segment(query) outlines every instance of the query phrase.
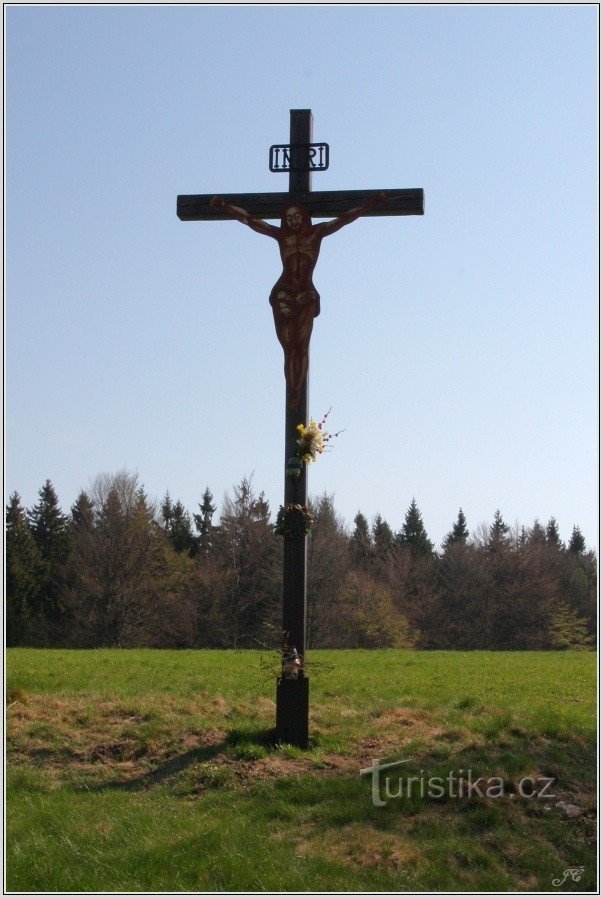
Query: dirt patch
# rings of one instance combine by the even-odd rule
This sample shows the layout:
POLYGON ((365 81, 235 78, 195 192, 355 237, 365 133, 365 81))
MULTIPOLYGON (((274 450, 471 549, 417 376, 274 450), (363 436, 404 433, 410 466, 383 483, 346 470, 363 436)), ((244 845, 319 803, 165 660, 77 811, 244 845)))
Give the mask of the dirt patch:
POLYGON ((30 696, 25 700, 16 700, 7 707, 7 720, 11 731, 18 731, 20 722, 35 721, 49 724, 52 728, 63 727, 72 727, 76 729, 86 726, 110 727, 144 723, 152 719, 152 714, 135 711, 124 707, 115 702, 103 701, 87 707, 80 701, 72 701, 44 696, 30 696))
MULTIPOLYGON (((211 762, 214 782, 216 770, 243 783, 305 775, 354 777, 374 760, 398 753, 408 743, 430 744, 437 740, 448 744, 473 737, 464 731, 436 724, 429 712, 419 708, 398 707, 380 711, 371 718, 372 730, 362 738, 362 729, 348 754, 322 754, 315 752, 288 755, 286 751, 267 750, 263 744, 247 754, 232 749, 226 727, 203 727, 204 721, 196 719, 202 709, 211 709, 209 717, 228 712, 229 706, 220 696, 201 692, 187 708, 187 714, 174 719, 172 703, 146 704, 139 708, 129 703, 104 700, 95 703, 30 695, 25 703, 18 701, 7 710, 10 761, 45 768, 62 768, 64 778, 74 775, 97 780, 108 777, 152 777, 160 774, 163 779, 179 775, 195 764, 211 762), (195 720, 189 716, 193 707, 195 720)), ((274 714, 274 702, 266 697, 256 709, 256 713, 274 714)))
POLYGON ((6 706, 9 707, 15 704, 20 703, 24 704, 28 701, 29 697, 24 690, 17 688, 9 688, 6 692, 6 706))
POLYGON ((205 717, 226 717, 230 714, 232 710, 231 706, 221 695, 209 693, 205 691, 199 691, 194 698, 183 707, 179 702, 175 701, 170 702, 174 711, 180 713, 198 715, 205 717))
POLYGON ((276 705, 275 701, 264 696, 260 696, 257 701, 256 706, 256 711, 259 717, 269 717, 272 719, 275 713, 276 705))
POLYGON ((415 709, 403 708, 394 708, 381 712, 375 719, 376 731, 362 740, 359 745, 360 760, 364 762, 368 758, 373 758, 387 754, 413 741, 425 741, 435 739, 444 732, 443 728, 431 723, 427 712, 415 709))
POLYGON ((325 770, 336 772, 343 772, 348 773, 352 770, 358 773, 359 765, 358 760, 354 757, 330 754, 323 757, 321 762, 325 770))
POLYGON ((221 745, 225 743, 227 736, 226 731, 219 728, 213 727, 202 731, 184 731, 179 738, 177 744, 178 750, 183 750, 187 752, 202 748, 221 745))
POLYGON ((300 776, 309 773, 320 776, 346 775, 357 774, 359 769, 356 758, 337 755, 328 755, 320 758, 304 757, 291 757, 275 752, 257 760, 247 761, 237 761, 220 755, 214 761, 230 766, 232 771, 238 779, 249 782, 254 781, 264 781, 284 777, 300 776))
POLYGON ((288 758, 276 753, 263 758, 242 763, 240 773, 244 779, 259 781, 282 777, 300 775, 308 771, 312 765, 305 759, 297 758, 288 758))
MULTIPOLYGON (((37 695, 28 697, 26 702, 16 701, 7 708, 7 740, 9 761, 18 764, 32 764, 45 770, 60 769, 64 777, 80 775, 98 780, 104 768, 111 770, 111 775, 140 776, 147 774, 150 767, 169 762, 175 757, 186 756, 206 746, 217 745, 225 741, 226 731, 214 728, 201 731, 197 728, 175 726, 171 710, 161 705, 136 709, 127 704, 103 700, 94 704, 37 695)), ((218 697, 212 696, 206 700, 213 706, 218 697)))
POLYGON ((89 759, 93 762, 99 761, 103 763, 107 761, 123 761, 138 760, 152 754, 152 746, 147 744, 140 744, 130 740, 124 740, 122 741, 109 741, 98 744, 91 749, 88 755, 89 759))
POLYGON ((211 708, 213 712, 225 716, 230 712, 230 707, 228 703, 220 696, 216 695, 211 700, 211 708))
POLYGON ((181 748, 186 751, 198 748, 208 743, 204 739, 204 734, 186 732, 180 741, 181 748))
POLYGON ((444 728, 433 723, 430 714, 422 709, 401 708, 387 709, 379 715, 376 720, 377 727, 382 731, 395 730, 406 742, 415 739, 433 739, 441 736, 445 732, 444 728))

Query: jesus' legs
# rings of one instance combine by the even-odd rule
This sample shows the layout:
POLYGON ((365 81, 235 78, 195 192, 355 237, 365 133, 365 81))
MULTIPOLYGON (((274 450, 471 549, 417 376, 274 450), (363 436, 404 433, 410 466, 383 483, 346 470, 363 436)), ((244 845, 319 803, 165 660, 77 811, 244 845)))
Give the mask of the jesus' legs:
POLYGON ((291 407, 298 407, 304 382, 308 371, 309 359, 309 346, 313 323, 313 316, 310 311, 304 310, 305 314, 298 314, 293 321, 287 327, 283 328, 281 344, 283 348, 285 357, 285 376, 287 384, 291 393, 290 400, 291 407))
POLYGON ((285 355, 284 366, 286 382, 290 392, 290 407, 299 406, 303 384, 308 372, 310 338, 313 327, 313 319, 318 313, 319 296, 314 290, 293 294, 280 289, 273 291, 271 298, 277 335, 285 355))
POLYGON ((285 361, 285 373, 286 381, 291 392, 290 401, 291 408, 296 408, 300 403, 301 393, 308 369, 309 357, 308 348, 305 349, 296 347, 290 350, 289 354, 285 361))

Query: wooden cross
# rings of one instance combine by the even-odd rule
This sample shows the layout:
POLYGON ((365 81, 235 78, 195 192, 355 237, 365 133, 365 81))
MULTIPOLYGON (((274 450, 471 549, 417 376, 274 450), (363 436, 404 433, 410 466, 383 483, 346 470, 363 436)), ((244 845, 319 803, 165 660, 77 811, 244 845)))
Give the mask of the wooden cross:
MULTIPOLYGON (((290 148, 281 157, 290 163, 288 193, 227 194, 217 198, 214 194, 177 196, 177 215, 183 221, 237 219, 260 233, 278 240, 284 270, 270 296, 278 336, 285 352, 286 398, 285 429, 285 477, 284 508, 307 505, 307 471, 304 465, 297 479, 290 463, 297 456, 298 424, 308 424, 308 358, 313 319, 319 312, 319 298, 311 279, 323 238, 361 215, 422 215, 424 211, 423 189, 410 189, 312 192, 311 175, 317 145, 312 145, 312 110, 290 110, 290 148), (310 225, 312 217, 336 219, 321 225, 310 225), (283 219, 281 229, 264 223, 270 219, 283 219), (304 265, 310 266, 309 273, 303 274, 304 265)), ((308 745, 309 681, 303 666, 306 653, 306 596, 307 542, 305 536, 284 540, 283 595, 284 652, 290 657, 294 647, 303 665, 295 677, 286 674, 287 664, 277 682, 277 740, 304 748, 308 745)))

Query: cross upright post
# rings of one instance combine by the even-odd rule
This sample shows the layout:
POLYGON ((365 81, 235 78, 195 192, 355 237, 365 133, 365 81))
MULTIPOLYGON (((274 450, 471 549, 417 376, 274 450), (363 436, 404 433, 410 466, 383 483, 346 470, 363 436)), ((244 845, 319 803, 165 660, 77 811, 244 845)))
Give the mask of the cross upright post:
MULTIPOLYGON (((283 641, 289 649, 295 648, 303 661, 306 655, 307 555, 307 537, 283 541, 283 641)), ((309 682, 303 666, 296 679, 280 677, 277 683, 276 727, 278 741, 304 748, 309 744, 309 682)), ((312 143, 312 114, 310 109, 295 109, 290 111, 291 170, 289 174, 290 202, 301 201, 311 190, 311 172, 306 164, 307 146, 312 143)), ((285 468, 290 459, 297 455, 298 424, 308 424, 309 380, 307 370, 299 395, 299 403, 293 407, 294 397, 290 383, 286 388, 285 434, 285 468)), ((304 464, 297 480, 285 476, 284 508, 291 504, 307 506, 307 468, 304 464)))

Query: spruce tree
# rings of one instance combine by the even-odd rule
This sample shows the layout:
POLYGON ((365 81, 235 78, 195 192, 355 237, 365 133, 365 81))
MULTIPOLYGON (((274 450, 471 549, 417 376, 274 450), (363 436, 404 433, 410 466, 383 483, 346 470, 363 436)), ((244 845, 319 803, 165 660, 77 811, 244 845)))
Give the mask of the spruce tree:
POLYGON ((490 528, 488 537, 487 548, 491 551, 495 551, 500 548, 509 544, 509 537, 510 529, 503 519, 500 511, 498 508, 495 513, 493 522, 490 528))
POLYGON ((173 507, 169 491, 167 491, 162 502, 161 509, 161 517, 165 531, 169 533, 173 517, 173 507))
POLYGON ((168 535, 175 551, 179 553, 186 552, 192 557, 196 552, 197 542, 193 534, 190 516, 179 499, 173 506, 171 514, 171 518, 168 529, 168 535))
POLYGON ((19 494, 15 491, 9 498, 9 502, 6 508, 6 636, 8 645, 23 645, 35 640, 35 618, 40 607, 40 598, 45 579, 45 568, 40 553, 31 533, 19 494))
POLYGON ((466 544, 469 536, 466 519, 461 507, 458 513, 457 519, 452 528, 445 538, 443 545, 444 547, 455 544, 466 544))
POLYGON ((428 538, 416 501, 414 497, 406 513, 405 520, 399 535, 400 542, 409 548, 414 555, 421 556, 431 555, 434 547, 432 542, 428 538))
POLYGON ((68 533, 67 518, 60 510, 58 497, 49 479, 39 491, 39 501, 28 513, 32 534, 43 558, 46 562, 51 563, 58 559, 62 560, 65 556, 68 549, 69 538, 68 533))
POLYGON ((368 522, 365 516, 359 511, 354 519, 354 530, 349 543, 349 547, 352 564, 359 569, 366 569, 370 563, 373 553, 373 544, 368 522))
POLYGON ((377 514, 374 520, 372 531, 374 550, 376 557, 382 559, 388 555, 395 543, 395 538, 392 530, 388 523, 382 518, 380 514, 377 514))
POLYGON ((61 512, 57 495, 51 483, 48 479, 39 492, 39 501, 28 513, 31 531, 45 566, 45 573, 41 596, 42 611, 47 621, 56 626, 62 618, 61 590, 65 564, 70 550, 70 537, 67 517, 61 512))
POLYGON ((560 538, 558 526, 555 518, 551 516, 546 528, 546 538, 547 542, 552 548, 561 549, 563 546, 562 542, 560 538))
POLYGON ((73 531, 78 532, 86 532, 92 530, 94 526, 94 505, 86 492, 82 490, 71 508, 71 526, 73 531))
POLYGON ((212 522, 216 507, 213 503, 213 495, 207 486, 202 497, 202 503, 198 506, 201 513, 193 515, 194 524, 198 534, 198 551, 200 555, 206 557, 210 552, 212 545, 212 534, 214 529, 212 522))
POLYGON ((545 530, 536 518, 532 527, 529 532, 528 539, 529 545, 533 547, 544 546, 547 542, 547 536, 545 530))
POLYGON ((97 525, 99 533, 109 542, 116 546, 125 541, 126 531, 126 511, 122 507, 122 503, 119 493, 116 488, 111 487, 108 491, 99 510, 97 525))
POLYGON ((568 544, 568 550, 577 555, 583 554, 586 548, 586 541, 578 526, 576 524, 573 528, 572 535, 568 544))
POLYGON ((198 542, 193 533, 191 518, 180 500, 173 504, 168 490, 165 495, 161 505, 160 512, 163 528, 168 537, 173 548, 179 554, 185 552, 192 558, 196 553, 198 542))
POLYGON ((269 503, 266 499, 263 490, 255 501, 253 508, 257 521, 265 525, 270 525, 270 508, 269 503))

